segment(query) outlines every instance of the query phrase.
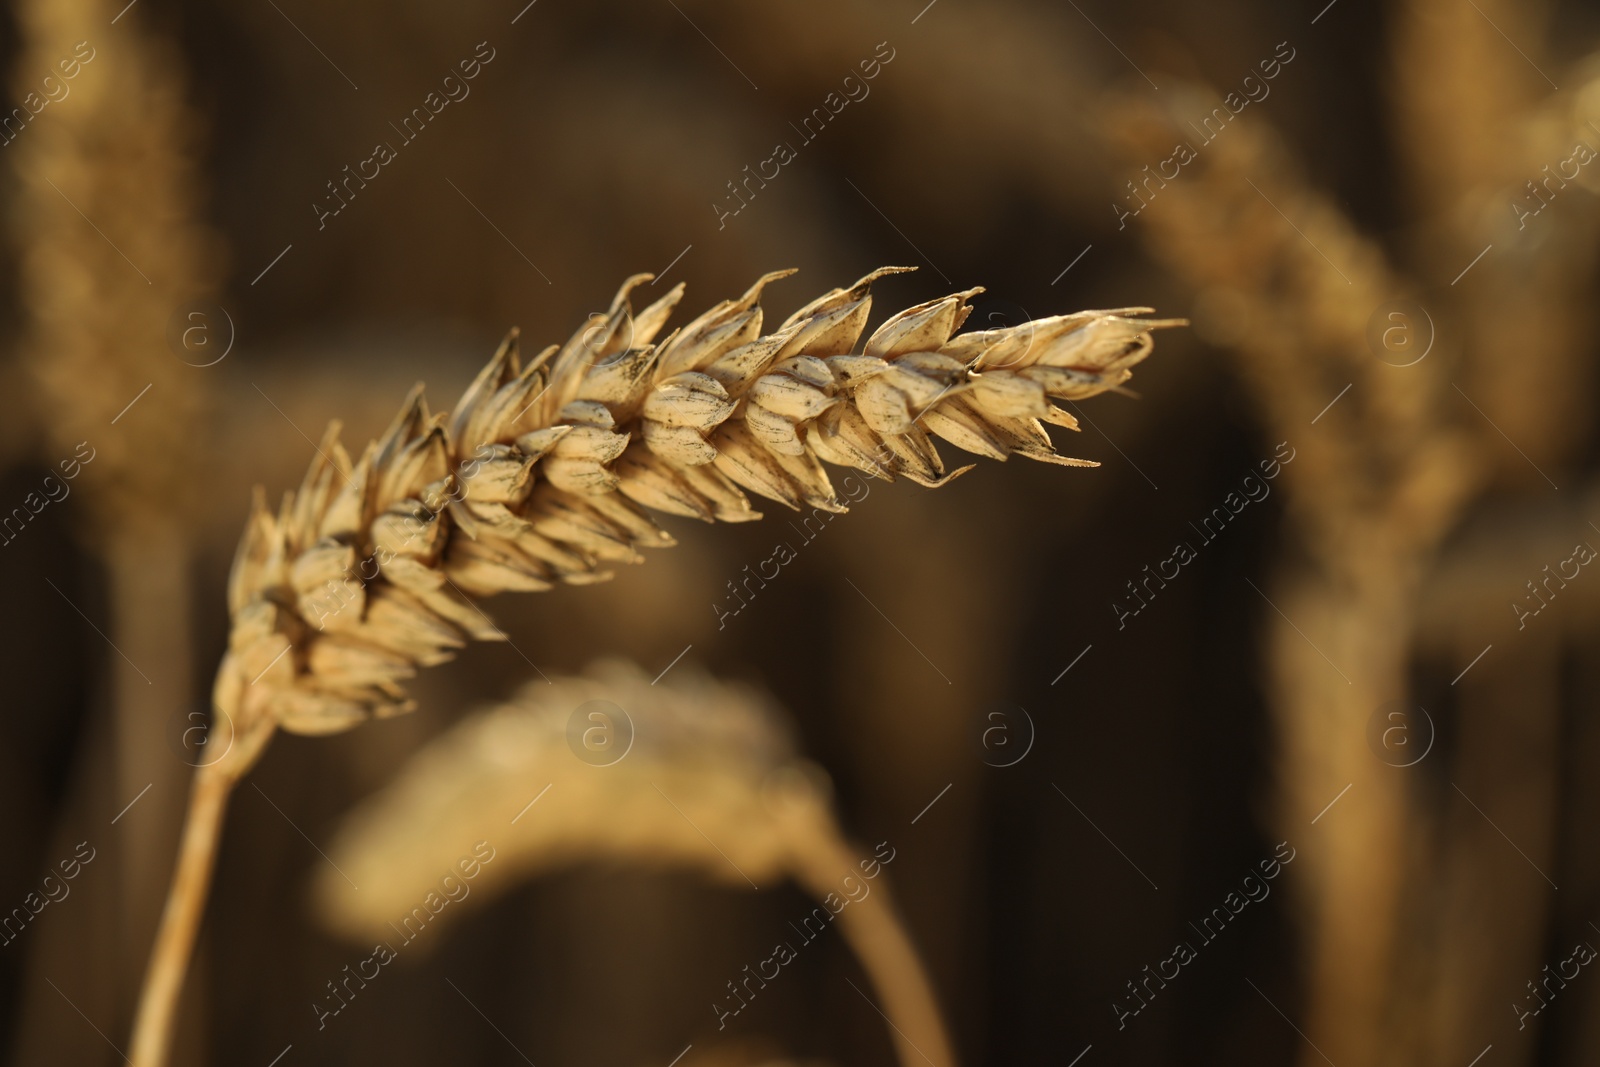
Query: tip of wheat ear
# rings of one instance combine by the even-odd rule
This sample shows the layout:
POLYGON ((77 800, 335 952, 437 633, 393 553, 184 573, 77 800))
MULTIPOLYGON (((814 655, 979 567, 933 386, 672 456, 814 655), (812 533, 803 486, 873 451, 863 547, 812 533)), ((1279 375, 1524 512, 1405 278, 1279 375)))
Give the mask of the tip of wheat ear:
POLYGON ((1076 430, 1078 421, 1052 401, 1078 401, 1121 385, 1152 348, 1150 331, 1183 321, 1137 318, 1149 308, 1088 311, 958 335, 976 288, 904 309, 859 345, 871 308, 870 283, 908 268, 889 267, 818 297, 766 332, 759 299, 764 286, 793 272, 774 272, 658 340, 684 289, 680 284, 637 313, 629 296, 650 274, 629 277, 606 313, 595 315, 564 344, 523 359, 514 329, 449 412, 431 412, 419 384, 384 433, 352 461, 330 425, 301 484, 273 512, 259 489, 229 579, 231 635, 214 697, 228 716, 265 717, 294 732, 327 733, 411 707, 399 683, 420 667, 444 661, 468 640, 503 636, 472 600, 500 592, 602 580, 615 563, 639 561, 641 549, 673 544, 646 509, 714 522, 758 519, 745 490, 797 508, 843 511, 823 463, 936 487, 968 468, 948 472, 929 434, 977 455, 1003 460, 1013 454, 1065 465, 1095 465, 1058 455, 1041 422, 1076 430))

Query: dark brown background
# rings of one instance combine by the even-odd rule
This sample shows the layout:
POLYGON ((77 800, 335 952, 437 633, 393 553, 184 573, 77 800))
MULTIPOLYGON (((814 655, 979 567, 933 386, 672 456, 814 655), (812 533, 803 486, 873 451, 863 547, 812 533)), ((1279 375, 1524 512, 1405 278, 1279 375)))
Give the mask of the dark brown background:
MULTIPOLYGON (((1151 91, 1138 71, 1232 86, 1283 39, 1298 49, 1266 100, 1237 119, 1279 129, 1313 184, 1374 238, 1399 246, 1415 223, 1388 128, 1391 4, 1343 0, 1311 25, 1322 3, 1020 3, 910 2, 536 4, 511 26, 518 4, 143 3, 116 25, 86 31, 113 64, 123 23, 172 41, 205 135, 197 213, 225 239, 227 264, 215 287, 238 326, 237 349, 207 374, 212 411, 185 425, 181 479, 200 489, 191 560, 196 705, 225 641, 222 581, 253 483, 287 489, 312 453, 301 435, 340 415, 355 443, 377 431, 416 377, 447 403, 513 323, 536 345, 561 339, 629 273, 672 266, 691 314, 771 268, 801 267, 765 301, 777 315, 884 262, 922 268, 877 286, 879 313, 979 283, 990 321, 1130 304, 1190 315, 1193 288, 1149 255, 1139 221, 1119 232, 1110 203, 1136 169, 1103 141, 1111 95, 1151 91), (320 233, 310 203, 484 39, 497 57, 425 133, 320 233), (719 230, 712 204, 883 40, 896 58, 743 212, 719 230)), ((1307 1016, 1306 953, 1294 865, 1122 1033, 1109 1004, 1283 840, 1314 854, 1319 828, 1277 810, 1280 761, 1264 681, 1265 599, 1274 560, 1299 553, 1278 482, 1120 633, 1110 606, 1126 580, 1167 554, 1277 443, 1222 350, 1197 331, 1167 331, 1132 383, 1142 398, 1100 398, 1066 452, 1103 461, 1096 471, 990 463, 941 491, 877 486, 721 633, 711 607, 729 577, 771 552, 773 522, 713 530, 670 521, 681 545, 604 586, 496 601, 493 613, 542 670, 576 671, 601 653, 631 657, 653 675, 677 655, 768 687, 795 716, 808 754, 828 767, 850 832, 899 849, 890 876, 969 1064, 1081 1063, 1320 1063, 1290 1022, 1307 1016), (1025 706, 1038 730, 1031 754, 1006 770, 981 762, 982 713, 998 701, 1025 706), (937 666, 934 670, 845 581, 869 594, 937 666)), ((421 742, 528 673, 513 648, 485 645, 418 680, 419 713, 324 740, 280 736, 251 780, 235 799, 185 1012, 179 1061, 265 1065, 291 1042, 284 1064, 523 1062, 444 982, 453 978, 535 1063, 666 1064, 692 1041, 685 1067, 785 1054, 853 1065, 890 1061, 886 1027, 845 981, 861 975, 837 939, 812 950, 722 1035, 707 1004, 807 904, 799 892, 712 890, 692 878, 589 868, 546 879, 471 917, 425 958, 408 959, 319 1035, 309 1005, 329 976, 365 953, 320 931, 304 893, 319 842, 421 742)), ((108 823, 127 798, 108 771, 109 647, 44 579, 98 621, 109 613, 104 566, 85 548, 75 495, 0 551, 5 713, 0 719, 0 907, 12 907, 85 837, 103 856, 0 957, 0 1052, 15 1063, 119 1063, 52 983, 121 1046, 147 933, 129 933, 116 904, 124 852, 170 855, 184 765, 151 766, 168 794, 108 823)), ((1540 867, 1562 888, 1549 894, 1501 837, 1487 834, 1458 883, 1506 871, 1540 901, 1520 966, 1475 977, 1492 992, 1464 1044, 1495 1046, 1485 1064, 1591 1064, 1599 1055, 1600 980, 1584 973, 1528 1033, 1504 1007, 1598 920, 1593 632, 1570 605, 1571 624, 1546 626, 1528 666, 1507 637, 1493 714, 1515 725, 1522 669, 1556 687, 1558 745, 1534 773, 1556 786, 1540 867)), ((1413 694, 1441 727, 1433 758, 1405 772, 1425 811, 1449 807, 1460 740, 1454 654, 1412 656, 1413 694)), ((1540 483, 1492 485, 1461 525, 1539 522, 1553 495, 1540 483)), ((1538 31, 1548 63, 1571 64, 1599 29, 1592 11, 1564 4, 1538 31)), ((0 502, 22 498, 56 457, 12 431, 0 502)), ((1587 422, 1548 472, 1575 493, 1595 468, 1587 422)), ((1405 1017, 1445 977, 1396 981, 1393 1015, 1405 1017)), ((1491 929, 1476 923, 1417 936, 1413 956, 1491 929)), ((1519 589, 1487 583, 1476 599, 1494 619, 1519 589)), ((2 35, 11 85, 26 83, 13 25, 2 35)), ((1427 916, 1431 863, 1421 851, 1412 913, 1427 916)), ((24 306, 4 305, 6 335, 23 333, 24 306)), ((20 385, 6 417, 32 425, 20 385)), ((0 266, 11 283, 24 270, 13 250, 0 266)))

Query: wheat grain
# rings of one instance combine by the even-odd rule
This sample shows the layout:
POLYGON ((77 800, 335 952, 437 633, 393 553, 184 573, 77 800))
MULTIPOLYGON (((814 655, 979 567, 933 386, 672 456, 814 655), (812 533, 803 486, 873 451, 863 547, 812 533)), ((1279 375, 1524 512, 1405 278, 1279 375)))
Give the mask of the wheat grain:
POLYGON ((443 661, 467 640, 502 636, 469 598, 599 580, 613 563, 639 561, 639 550, 673 544, 645 509, 708 520, 758 519, 745 491, 791 506, 843 511, 823 463, 936 487, 970 468, 946 469, 929 433, 979 455, 1092 466, 1057 454, 1040 421, 1076 429, 1076 420, 1051 400, 1080 400, 1120 385, 1151 348, 1150 330, 1175 322, 1128 317, 1149 309, 1086 312, 958 335, 976 289, 918 305, 891 318, 855 351, 871 309, 870 283, 901 268, 885 268, 810 302, 770 333, 762 333, 761 291, 788 271, 765 275, 737 300, 725 301, 655 344, 682 291, 681 285, 635 315, 628 294, 649 275, 630 277, 605 315, 524 363, 513 331, 449 413, 432 414, 417 386, 385 434, 352 463, 331 426, 301 485, 273 514, 259 493, 230 578, 231 640, 215 686, 216 706, 249 735, 264 721, 300 733, 326 733, 410 707, 399 683, 418 667, 443 661))

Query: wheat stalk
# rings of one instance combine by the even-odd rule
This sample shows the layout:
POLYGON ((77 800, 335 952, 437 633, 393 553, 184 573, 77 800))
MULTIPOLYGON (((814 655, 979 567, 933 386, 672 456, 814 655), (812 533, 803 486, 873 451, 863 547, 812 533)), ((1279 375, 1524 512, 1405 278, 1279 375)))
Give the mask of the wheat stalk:
MULTIPOLYGON (((276 728, 319 735, 411 708, 399 683, 420 667, 445 661, 468 640, 503 637, 471 599, 603 579, 608 565, 639 560, 639 549, 674 543, 644 509, 723 522, 757 519, 744 489, 797 508, 843 511, 822 463, 938 486, 970 468, 947 471, 928 432, 979 455, 1092 466, 1057 454, 1040 421, 1076 429, 1076 419, 1051 401, 1077 401, 1119 386, 1152 348, 1150 330, 1182 322, 1133 318, 1148 308, 1091 311, 958 335, 976 288, 915 306, 890 318, 856 351, 871 310, 870 283, 908 268, 883 268, 807 304, 767 334, 758 300, 765 285, 793 271, 766 274, 739 299, 722 302, 658 343, 654 340, 683 294, 681 284, 635 315, 628 295, 651 275, 628 278, 605 315, 523 363, 514 330, 449 413, 431 414, 418 385, 383 436, 352 462, 331 425, 301 485, 273 514, 259 489, 228 583, 232 633, 214 685, 215 740, 227 753, 197 772, 191 821, 221 824, 210 812, 254 763, 276 728)), ((214 848, 202 848, 187 831, 179 863, 136 1018, 133 1063, 159 1067, 206 890, 214 848)))
MULTIPOLYGON (((205 222, 201 122, 189 103, 185 58, 173 40, 136 15, 116 21, 127 0, 24 0, 12 6, 19 51, 10 67, 13 102, 3 112, 4 168, 16 174, 4 227, 16 258, 15 379, 6 390, 18 424, 37 419, 24 435, 53 476, 45 480, 46 502, 9 500, 0 539, 48 536, 35 527, 36 504, 63 518, 104 569, 107 655, 101 727, 87 734, 81 759, 102 762, 109 773, 83 775, 74 790, 141 799, 140 811, 157 829, 116 854, 115 935, 94 944, 109 1000, 79 1000, 90 1016, 121 1016, 137 980, 166 886, 167 862, 187 775, 167 754, 163 729, 194 697, 192 569, 196 488, 194 441, 207 422, 212 378, 169 349, 168 323, 184 303, 211 295, 222 266, 222 240, 205 222)), ((38 1012, 24 1011, 17 1026, 17 1055, 24 1060, 74 1058, 38 1012)), ((52 998, 39 953, 29 965, 29 994, 52 998)), ((44 597, 58 598, 40 574, 28 576, 44 597)))
MULTIPOLYGON (((1280 821, 1316 813, 1341 788, 1354 783, 1341 823, 1325 837, 1301 890, 1308 921, 1308 1038, 1341 1062, 1410 1062, 1402 1049, 1415 1027, 1393 1031, 1395 995, 1406 983, 1392 978, 1409 962, 1403 904, 1417 801, 1347 726, 1408 689, 1418 587, 1442 542, 1482 486, 1492 464, 1473 412, 1451 384, 1472 366, 1476 332, 1443 332, 1432 354, 1401 370, 1384 362, 1366 331, 1376 312, 1397 294, 1421 291, 1324 191, 1317 189, 1264 115, 1233 125, 1155 197, 1138 221, 1153 251, 1198 293, 1196 309, 1211 308, 1220 336, 1270 432, 1296 448, 1298 457, 1284 477, 1286 507, 1298 544, 1280 563, 1265 591, 1283 620, 1268 638, 1268 674, 1283 762, 1280 821)), ((1185 136, 1186 118, 1219 98, 1210 90, 1166 80, 1159 106, 1130 94, 1109 112, 1108 131, 1128 159, 1149 160, 1185 136)), ((1439 301, 1452 300, 1452 317, 1478 315, 1443 292, 1425 297, 1438 316, 1439 301)), ((1545 339, 1549 322, 1541 319, 1522 334, 1545 339)), ((1495 300, 1481 295, 1466 302, 1487 307, 1495 300)), ((1412 136, 1406 149, 1414 155, 1424 143, 1412 136)), ((1476 77, 1468 62, 1455 75, 1476 77)), ((1439 231, 1458 234, 1459 220, 1439 231)))
MULTIPOLYGON (((487 836, 495 851, 460 901, 479 908, 530 878, 571 864, 609 860, 636 866, 688 868, 719 884, 770 888, 788 877, 823 904, 850 891, 861 894, 836 910, 840 931, 875 986, 896 1032, 896 1048, 905 1067, 925 1061, 953 1067, 955 1056, 926 972, 890 899, 883 870, 847 841, 830 809, 826 773, 798 758, 782 715, 761 694, 681 666, 659 685, 632 664, 609 660, 593 665, 584 676, 532 681, 508 702, 470 716, 416 753, 393 780, 343 821, 314 886, 319 914, 329 926, 353 940, 373 939, 399 946, 413 934, 393 926, 412 911, 471 843, 487 836), (606 766, 594 767, 569 751, 569 721, 575 710, 608 705, 606 766)), ((465 908, 447 907, 438 914, 444 920, 465 908)))

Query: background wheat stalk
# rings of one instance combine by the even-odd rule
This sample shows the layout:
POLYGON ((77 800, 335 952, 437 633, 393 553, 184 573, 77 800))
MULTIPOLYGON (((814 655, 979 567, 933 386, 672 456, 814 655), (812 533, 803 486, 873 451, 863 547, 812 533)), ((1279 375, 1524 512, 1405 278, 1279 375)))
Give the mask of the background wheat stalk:
POLYGON ((1152 348, 1150 330, 1182 321, 1132 318, 1150 308, 1091 311, 958 335, 976 288, 915 306, 891 317, 856 351, 870 314, 872 281, 908 268, 883 268, 806 304, 770 333, 763 333, 762 289, 789 271, 766 274, 737 300, 723 301, 658 343, 654 340, 683 294, 681 284, 635 315, 628 294, 651 275, 625 281, 607 314, 594 316, 566 342, 523 362, 513 331, 449 413, 431 414, 418 385, 384 434, 352 462, 330 425, 300 487, 272 513, 259 489, 229 580, 231 637, 214 686, 213 740, 225 753, 197 771, 177 867, 136 1014, 132 1061, 138 1067, 161 1065, 206 892, 227 797, 278 728, 319 735, 411 708, 399 683, 421 666, 443 662, 468 640, 504 637, 472 598, 604 579, 613 563, 638 561, 640 549, 674 543, 644 509, 725 522, 757 519, 744 489, 797 508, 843 511, 822 462, 936 487, 970 468, 947 471, 929 432, 971 452, 1002 460, 1013 454, 1068 465, 1095 465, 1058 455, 1041 422, 1076 429, 1076 420, 1052 400, 1077 401, 1119 386, 1152 348))
MULTIPOLYGON (((1358 724, 1397 696, 1416 699, 1429 642, 1422 593, 1480 500, 1497 484, 1538 485, 1572 453, 1592 395, 1590 339, 1596 215, 1560 182, 1562 223, 1524 236, 1519 213, 1544 204, 1524 183, 1595 137, 1584 121, 1596 100, 1592 74, 1549 99, 1529 82, 1527 58, 1505 47, 1502 31, 1522 41, 1540 38, 1538 5, 1405 0, 1397 5, 1393 71, 1398 175, 1418 215, 1394 253, 1369 236, 1316 183, 1263 113, 1216 141, 1141 213, 1140 227, 1154 254, 1194 288, 1200 332, 1228 351, 1266 426, 1302 447, 1284 490, 1298 550, 1286 555, 1264 591, 1287 620, 1269 639, 1270 691, 1277 708, 1285 827, 1321 809, 1336 791, 1351 789, 1339 823, 1325 822, 1324 846, 1301 873, 1308 962, 1304 1063, 1440 1064, 1463 1062, 1479 1051, 1469 1026, 1502 1000, 1491 974, 1537 966, 1533 933, 1551 907, 1541 891, 1457 866, 1471 855, 1477 811, 1461 830, 1452 815, 1373 756, 1358 724), (1367 325, 1398 294, 1417 294, 1435 318, 1461 322, 1402 370, 1377 357, 1367 325), (1466 275, 1461 269, 1491 243, 1496 251, 1466 275), (1573 386, 1547 397, 1551 380, 1573 386)), ((1498 700, 1482 670, 1460 696, 1451 778, 1488 812, 1490 783, 1546 782, 1557 749, 1558 690, 1533 651, 1522 650, 1513 718, 1488 712, 1498 700)), ((1221 97, 1213 90, 1164 78, 1161 105, 1131 92, 1108 112, 1105 133, 1129 162, 1154 158, 1221 97)), ((1539 864, 1556 795, 1501 785, 1532 811, 1520 845, 1539 864)), ((1485 646, 1480 640, 1444 675, 1447 682, 1485 646)))
MULTIPOLYGON (((6 395, 28 397, 11 407, 38 459, 54 472, 66 456, 92 457, 71 486, 74 532, 103 568, 110 620, 103 627, 120 654, 109 660, 101 694, 107 716, 85 757, 104 764, 94 787, 116 796, 142 795, 142 810, 156 827, 146 847, 113 846, 109 862, 118 868, 116 899, 105 904, 116 930, 106 932, 101 975, 85 1004, 90 1014, 123 1014, 144 962, 167 878, 164 858, 174 843, 186 776, 166 755, 164 728, 194 697, 190 575, 198 497, 193 441, 204 433, 212 380, 167 349, 167 322, 183 301, 210 296, 223 259, 219 237, 205 225, 198 120, 187 104, 183 69, 171 40, 132 19, 105 31, 123 5, 100 0, 27 0, 14 8, 23 54, 16 69, 15 98, 37 97, 45 73, 59 98, 18 130, 15 111, 7 109, 5 166, 16 173, 13 207, 4 223, 22 266, 16 273, 21 327, 14 340, 20 379, 6 395)), ((19 1051, 24 1059, 59 1054, 45 1011, 26 1011, 19 1051)), ((70 584, 53 590, 41 575, 30 574, 44 596, 81 599, 70 584)), ((37 970, 29 984, 54 998, 37 970)))

